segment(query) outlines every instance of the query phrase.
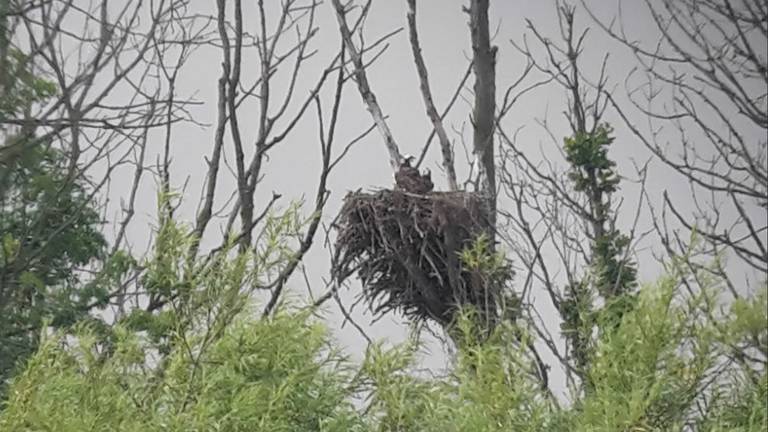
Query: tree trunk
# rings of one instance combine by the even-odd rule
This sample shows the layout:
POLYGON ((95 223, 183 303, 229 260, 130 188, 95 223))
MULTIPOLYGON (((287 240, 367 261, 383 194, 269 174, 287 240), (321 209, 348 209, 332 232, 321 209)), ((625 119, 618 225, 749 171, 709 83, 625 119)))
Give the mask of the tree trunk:
POLYGON ((494 156, 494 148, 495 110, 496 106, 495 95, 496 88, 495 79, 496 47, 490 44, 488 17, 489 0, 471 0, 469 12, 473 55, 473 67, 475 78, 474 90, 475 96, 473 114, 474 135, 473 140, 473 150, 478 164, 480 181, 479 190, 486 195, 488 211, 490 231, 489 235, 493 239, 494 235, 496 215, 496 186, 494 156))

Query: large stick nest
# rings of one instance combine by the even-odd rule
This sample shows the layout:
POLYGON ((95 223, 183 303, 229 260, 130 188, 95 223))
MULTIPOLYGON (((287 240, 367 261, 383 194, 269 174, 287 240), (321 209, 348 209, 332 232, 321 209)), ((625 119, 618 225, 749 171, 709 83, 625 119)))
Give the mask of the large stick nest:
POLYGON ((409 318, 418 321, 430 319, 445 327, 451 324, 457 309, 471 305, 488 321, 495 318, 499 280, 491 282, 476 270, 469 270, 462 264, 461 253, 489 229, 486 207, 481 195, 465 192, 431 192, 426 195, 413 194, 400 190, 383 190, 373 193, 354 192, 347 195, 336 226, 338 231, 334 276, 340 283, 356 272, 363 285, 363 297, 376 315, 399 309, 409 318))

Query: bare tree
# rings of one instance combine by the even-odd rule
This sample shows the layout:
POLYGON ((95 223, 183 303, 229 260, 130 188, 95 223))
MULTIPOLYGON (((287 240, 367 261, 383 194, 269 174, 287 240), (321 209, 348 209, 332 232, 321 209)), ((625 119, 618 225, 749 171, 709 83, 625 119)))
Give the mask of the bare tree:
MULTIPOLYGON (((768 142, 765 137, 768 125, 768 58, 765 53, 768 30, 768 8, 763 2, 746 0, 676 1, 645 1, 646 9, 656 27, 658 39, 654 44, 645 44, 633 39, 624 28, 624 18, 621 13, 609 23, 599 18, 587 8, 598 27, 633 53, 637 63, 624 82, 629 102, 612 95, 608 100, 638 140, 662 162, 689 183, 695 211, 685 210, 666 193, 661 204, 653 207, 658 231, 668 252, 678 254, 685 249, 689 235, 692 231, 705 245, 706 253, 713 257, 725 254, 734 257, 753 270, 758 279, 764 280, 768 274, 767 218, 768 204, 768 142), (647 128, 635 120, 634 112, 648 119, 647 128)), ((755 288, 754 284, 742 285, 742 275, 727 270, 724 261, 718 261, 713 271, 726 279, 732 295, 738 297, 755 288)))
POLYGON ((44 319, 59 327, 88 316, 89 312, 121 298, 122 288, 113 286, 103 290, 90 284, 110 272, 125 239, 125 228, 134 214, 135 189, 146 170, 147 142, 153 134, 189 118, 186 109, 192 101, 167 96, 156 73, 163 47, 173 43, 171 29, 186 1, 161 1, 146 5, 131 1, 116 6, 105 1, 85 3, 68 0, 38 2, 5 0, 0 2, 1 28, 0 92, 3 108, 0 117, 0 230, 6 242, 15 246, 5 250, 0 276, 0 304, 3 316, 10 320, 2 325, 3 346, 21 342, 3 362, 3 379, 8 367, 35 348, 44 319), (111 249, 106 248, 104 223, 114 178, 135 168, 134 189, 125 205, 123 223, 115 223, 117 233, 111 249))
MULTIPOLYGON (((636 244, 649 233, 637 232, 640 218, 649 216, 664 245, 665 261, 683 262, 690 270, 680 282, 696 295, 702 274, 712 274, 723 279, 735 298, 744 295, 756 285, 741 286, 737 275, 741 267, 726 266, 723 254, 732 255, 754 270, 761 280, 765 278, 766 194, 766 132, 765 112, 768 83, 762 46, 765 42, 765 7, 754 2, 696 2, 645 2, 659 30, 660 41, 650 49, 629 38, 622 28, 593 18, 607 33, 633 51, 640 64, 625 81, 629 105, 608 85, 607 54, 593 77, 583 71, 580 65, 589 27, 577 32, 574 20, 576 9, 557 1, 560 27, 559 44, 529 21, 527 34, 535 41, 515 45, 547 82, 555 82, 566 91, 568 107, 565 113, 571 130, 564 144, 546 119, 539 122, 561 154, 536 154, 532 147, 522 145, 500 120, 498 127, 503 161, 499 168, 503 194, 498 229, 515 259, 524 309, 540 343, 560 362, 575 401, 584 390, 589 391, 588 372, 594 337, 611 329, 604 319, 606 311, 619 318, 632 304, 636 244), (573 150, 580 137, 599 138, 605 112, 614 110, 633 135, 644 143, 653 156, 689 181, 696 211, 688 213, 665 192, 657 201, 646 188, 649 162, 636 167, 640 193, 634 209, 613 198, 619 179, 626 181, 628 177, 617 175, 610 163, 599 170, 580 166, 573 150), (623 235, 617 224, 618 212, 627 212, 633 222, 623 235), (692 254, 689 232, 704 243, 692 254), (546 292, 549 302, 530 303, 533 295, 546 292), (550 310, 558 313, 559 330, 553 325, 550 310), (614 257, 606 262, 604 254, 609 243, 614 257), (641 128, 639 118, 648 120, 649 129, 641 128), (604 272, 608 261, 614 271, 604 272)), ((723 364, 738 363, 746 372, 765 364, 764 343, 756 339, 737 347, 730 347, 723 364)), ((717 311, 707 310, 706 317, 716 321, 717 311)), ((712 371, 712 383, 721 377, 721 371, 712 371)))
MULTIPOLYGON (((23 60, 36 73, 55 82, 56 94, 43 104, 32 104, 23 116, 4 116, 2 127, 19 129, 34 139, 7 141, 0 147, 0 164, 10 166, 26 146, 52 145, 65 152, 69 182, 87 181, 89 200, 103 200, 104 219, 114 219, 115 234, 105 261, 89 271, 95 279, 127 255, 134 255, 132 267, 110 291, 107 302, 115 307, 116 319, 138 308, 152 313, 178 304, 178 290, 162 291, 148 285, 141 251, 134 251, 127 233, 136 222, 137 205, 148 192, 145 185, 148 175, 157 179, 161 199, 160 226, 174 221, 180 201, 174 193, 188 182, 174 183, 189 174, 174 171, 173 155, 179 151, 178 129, 185 125, 207 126, 191 116, 190 107, 202 103, 179 91, 180 84, 191 72, 188 61, 200 50, 220 53, 222 69, 217 88, 216 116, 198 211, 192 229, 194 241, 188 246, 186 267, 179 270, 181 283, 213 262, 211 258, 234 241, 241 252, 259 251, 261 231, 282 195, 277 191, 260 204, 257 189, 266 174, 264 163, 272 151, 292 136, 301 122, 316 116, 321 163, 311 215, 292 232, 296 249, 281 251, 285 258, 269 280, 254 282, 243 290, 268 292, 264 316, 274 311, 286 284, 314 242, 330 192, 327 186, 330 173, 355 143, 372 129, 360 130, 362 135, 334 152, 343 89, 349 81, 342 46, 328 55, 320 69, 305 67, 319 55, 313 46, 318 30, 316 16, 320 2, 293 0, 276 5, 265 1, 244 5, 242 1, 217 1, 214 15, 195 13, 186 0, 164 0, 156 2, 93 3, 85 7, 74 1, 16 2, 9 0, 1 3, 11 39, 1 47, 26 53, 23 60), (109 190, 116 178, 130 179, 124 196, 117 197, 109 190), (120 201, 118 216, 106 215, 112 200, 120 201), (233 196, 223 191, 230 178, 237 186, 233 196)), ((52 239, 43 239, 25 257, 33 261, 52 239)), ((380 48, 384 37, 362 52, 380 48)), ((7 74, 8 65, 0 65, 0 72, 7 74)))
POLYGON ((458 189, 454 161, 452 146, 442 121, 442 116, 440 116, 435 106, 429 82, 427 69, 424 60, 418 36, 418 30, 416 18, 417 14, 417 10, 415 0, 408 0, 408 13, 407 17, 410 43, 417 71, 419 77, 420 89, 429 119, 432 123, 434 132, 438 137, 440 145, 442 157, 442 163, 447 177, 449 190, 454 191, 458 189))
MULTIPOLYGON (((643 143, 653 156, 688 185, 692 203, 689 211, 665 188, 660 199, 648 199, 654 228, 661 241, 664 254, 687 268, 691 276, 681 281, 691 295, 699 294, 713 276, 725 287, 724 292, 702 292, 710 299, 701 309, 706 318, 718 323, 718 305, 742 298, 751 298, 765 285, 768 274, 768 134, 768 57, 765 52, 768 33, 768 7, 762 2, 745 0, 679 1, 644 1, 645 9, 655 25, 658 40, 651 46, 632 39, 624 26, 625 20, 620 10, 617 18, 608 24, 586 8, 603 32, 631 51, 637 62, 624 81, 628 102, 614 94, 607 100, 637 140, 643 143), (635 120, 637 114, 648 120, 645 126, 635 120)), ((755 383, 768 361, 768 344, 759 334, 751 334, 737 344, 728 344, 722 356, 722 365, 738 369, 755 383)), ((716 384, 727 377, 717 369, 708 382, 716 384)), ((714 384, 701 391, 707 395, 714 384)))
MULTIPOLYGON (((603 61, 594 89, 585 83, 582 56, 588 29, 579 30, 575 22, 575 7, 556 1, 560 32, 557 39, 551 39, 528 19, 527 25, 533 44, 526 38, 522 44, 512 43, 518 52, 526 58, 532 70, 543 78, 518 92, 523 94, 532 88, 551 83, 562 88, 567 107, 563 112, 571 128, 558 134, 545 117, 539 124, 552 143, 538 153, 532 148, 518 143, 516 133, 508 133, 502 119, 507 110, 503 103, 497 126, 501 145, 500 180, 504 203, 499 210, 499 231, 518 268, 517 283, 526 319, 538 337, 540 344, 559 364, 575 399, 588 385, 589 360, 595 343, 595 335, 609 330, 610 325, 599 324, 595 317, 613 315, 616 320, 624 313, 635 284, 635 270, 631 251, 635 235, 634 226, 628 235, 623 234, 616 223, 621 204, 613 199, 621 178, 607 153, 613 140, 612 131, 603 118, 606 107, 606 57, 603 61), (532 298, 544 292, 550 302, 533 303, 532 298), (556 311, 556 318, 552 318, 550 310, 556 311)), ((641 205, 641 201, 636 210, 635 226, 641 205)))
MULTIPOLYGON (((67 177, 57 185, 58 194, 65 194, 75 183, 88 185, 81 209, 54 223, 56 227, 46 237, 31 244, 17 263, 23 267, 33 267, 60 234, 78 221, 87 204, 107 196, 111 179, 116 173, 133 166, 138 167, 136 183, 140 182, 148 134, 188 119, 185 109, 193 101, 166 97, 158 84, 160 80, 153 73, 160 58, 157 40, 170 44, 170 29, 178 11, 185 8, 184 1, 162 1, 146 7, 130 2, 114 9, 105 2, 84 7, 71 1, 29 2, 4 1, 7 42, 0 71, 6 84, 12 71, 28 70, 55 89, 50 96, 40 101, 30 100, 29 106, 19 115, 6 115, 2 120, 6 140, 0 148, 0 161, 9 168, 26 152, 52 147, 63 158, 67 177), (135 30, 144 13, 151 18, 146 24, 147 36, 135 30), (17 58, 12 69, 8 58, 17 58)), ((134 193, 126 205, 126 221, 132 217, 134 193)), ((124 239, 124 228, 120 228, 114 245, 116 250, 124 239)), ((11 90, 5 86, 5 96, 11 90)))
MULTIPOLYGON (((191 266, 200 254, 200 246, 212 221, 217 220, 224 222, 222 235, 213 241, 219 244, 208 252, 206 263, 216 253, 224 250, 230 241, 234 241, 242 252, 257 251, 261 248, 259 232, 282 195, 277 191, 257 209, 257 189, 265 175, 264 164, 270 153, 288 139, 301 121, 316 112, 321 165, 312 210, 303 232, 295 232, 296 249, 285 253, 282 267, 276 269, 271 279, 243 288, 250 293, 261 289, 269 293, 263 313, 265 317, 274 311, 283 293, 284 287, 314 243, 330 192, 327 187, 329 175, 356 140, 346 144, 337 156, 333 153, 343 89, 350 78, 344 74, 345 57, 341 47, 325 60, 325 64, 315 76, 310 76, 306 67, 308 60, 319 53, 313 45, 318 29, 316 20, 319 2, 294 0, 282 2, 279 7, 261 0, 251 7, 238 0, 234 2, 218 1, 216 7, 216 16, 210 18, 216 27, 216 36, 205 42, 207 46, 220 50, 222 70, 217 85, 217 117, 202 197, 193 232, 196 239, 188 254, 191 266), (224 166, 228 167, 236 186, 236 191, 217 212, 215 209, 222 193, 219 184, 224 166), (322 99, 323 89, 329 86, 333 88, 330 106, 322 99), (250 30, 246 25, 246 16, 250 13, 256 25, 250 30), (252 67, 249 58, 259 60, 252 67), (257 112, 255 119, 246 113, 257 112)), ((176 300, 158 295, 150 300, 150 309, 156 309, 176 300)))
MULTIPOLYGON (((496 48, 491 46, 488 22, 488 1, 470 1, 470 7, 465 10, 470 17, 473 59, 471 64, 475 75, 475 102, 473 114, 474 138, 473 150, 476 158, 480 161, 480 191, 488 195, 488 209, 495 209, 495 175, 493 145, 494 115, 495 107, 495 62, 496 48)), ((356 32, 349 28, 347 15, 356 9, 351 2, 345 5, 339 0, 332 0, 343 42, 352 59, 353 73, 359 92, 379 131, 383 137, 385 145, 390 156, 390 165, 395 172, 400 166, 401 155, 392 132, 387 124, 385 115, 377 99, 364 69, 366 64, 360 53, 360 49, 353 40, 355 33, 361 41, 360 45, 364 44, 362 28, 358 28, 356 32)), ((433 131, 424 150, 426 152, 433 135, 437 135, 441 150, 442 164, 447 177, 449 190, 457 190, 458 184, 456 177, 453 149, 442 120, 455 101, 455 95, 442 114, 438 113, 429 84, 429 75, 423 56, 419 40, 416 19, 417 8, 415 1, 407 0, 407 22, 410 44, 416 69, 421 95, 424 102, 428 119, 432 123, 433 131)), ((372 2, 367 0, 359 9, 358 21, 364 20, 368 15, 372 2)), ((458 91, 463 87, 466 80, 466 75, 460 82, 458 91)), ((419 163, 423 160, 423 153, 419 163)))
MULTIPOLYGON (((544 386, 548 386, 547 368, 538 352, 543 347, 559 360, 575 393, 584 383, 594 331, 609 331, 589 320, 633 291, 636 226, 650 195, 644 189, 646 165, 637 168, 641 193, 635 208, 628 209, 615 194, 620 177, 607 153, 613 137, 603 118, 612 109, 653 155, 689 183, 697 210, 689 214, 668 195, 650 210, 668 255, 679 255, 687 246, 686 233, 695 232, 703 241, 708 255, 732 254, 763 278, 768 274, 766 144, 768 76, 764 46, 768 9, 760 2, 745 0, 649 0, 645 3, 661 39, 646 47, 627 35, 619 20, 608 25, 593 14, 594 22, 633 53, 639 64, 625 81, 628 102, 609 89, 605 59, 595 77, 583 72, 583 54, 587 32, 575 25, 575 9, 556 1, 561 33, 556 43, 529 21, 526 41, 513 47, 525 63, 521 77, 501 92, 496 81, 497 50, 490 25, 489 0, 468 0, 468 65, 446 107, 438 107, 420 40, 416 0, 403 1, 415 76, 431 133, 414 168, 418 168, 436 137, 449 192, 460 192, 453 138, 444 120, 464 89, 473 94, 466 115, 471 125, 471 179, 464 184, 486 200, 492 250, 499 239, 510 252, 519 272, 508 301, 537 334, 539 344, 527 344, 544 386), (506 116, 519 99, 548 83, 564 90, 569 130, 557 133, 545 119, 540 123, 560 153, 540 156, 517 141, 506 116), (537 293, 544 293, 563 326, 561 336, 536 308, 527 307, 537 293), (595 159, 585 162, 573 150, 587 142, 593 144, 595 159), (618 227, 619 211, 633 216, 633 226, 618 227), (647 128, 639 126, 633 111, 650 120, 647 128), (541 79, 528 84, 529 74, 541 79)), ((283 200, 280 191, 263 191, 268 159, 312 120, 320 162, 309 216, 294 226, 291 250, 280 250, 282 260, 263 281, 251 281, 242 289, 267 296, 263 316, 270 317, 284 296, 285 287, 317 240, 329 195, 329 178, 350 147, 375 128, 381 134, 392 170, 399 170, 404 159, 367 70, 386 48, 384 42, 400 29, 368 42, 364 27, 373 1, 330 0, 341 42, 327 51, 317 49, 318 17, 322 6, 318 0, 255 1, 217 0, 213 14, 194 13, 188 0, 113 3, 58 0, 39 2, 4 0, 0 4, 4 19, 0 52, 0 92, 8 94, 10 50, 22 51, 29 70, 55 83, 55 94, 1 120, 4 135, 26 134, 29 139, 4 141, 0 147, 0 167, 14 163, 26 148, 49 144, 66 155, 66 183, 86 181, 90 200, 108 196, 118 174, 131 183, 120 203, 110 258, 133 249, 128 240, 147 177, 157 178, 162 199, 160 226, 178 217, 174 191, 188 187, 172 161, 182 124, 205 124, 189 112, 198 101, 180 91, 194 53, 215 54, 222 67, 217 80, 215 116, 201 177, 204 181, 184 265, 179 269, 181 285, 189 272, 201 272, 234 244, 241 253, 259 252, 270 218, 283 200), (373 122, 358 137, 340 146, 338 136, 343 89, 354 84, 373 122)), ((149 287, 139 258, 108 298, 120 316, 135 308, 154 313, 178 306, 178 293, 149 287)), ((720 260, 708 270, 725 277, 734 298, 747 291, 720 260)), ((52 237, 31 245, 18 266, 38 262, 52 237)), ((691 258, 687 264, 698 270, 705 268, 691 258)), ((87 268, 96 278, 103 269, 87 268)), ((338 286, 320 298, 330 299, 338 286)))
POLYGON ((357 269, 364 285, 363 291, 374 311, 401 310, 415 319, 430 319, 450 332, 457 306, 473 304, 488 323, 496 322, 498 298, 497 278, 488 276, 488 283, 481 283, 479 277, 469 280, 468 272, 462 273, 459 255, 468 239, 468 232, 478 228, 487 235, 490 251, 494 250, 496 198, 494 155, 495 101, 495 47, 491 46, 488 19, 489 1, 472 1, 465 10, 470 18, 469 28, 473 56, 471 65, 445 110, 440 114, 435 104, 429 82, 429 75, 419 39, 415 1, 406 1, 408 34, 420 92, 432 130, 415 168, 401 153, 366 70, 367 63, 362 54, 365 48, 365 37, 362 27, 349 24, 354 16, 357 22, 364 22, 373 3, 369 0, 359 5, 333 0, 332 4, 345 50, 351 59, 352 75, 362 99, 384 141, 396 182, 394 193, 369 194, 357 193, 348 196, 341 211, 337 249, 333 262, 335 280, 342 281, 357 269), (443 122, 444 117, 453 104, 472 70, 475 78, 475 101, 471 119, 473 126, 473 159, 479 167, 475 191, 460 191, 456 177, 454 151, 443 122), (437 136, 441 150, 442 166, 447 177, 448 192, 434 191, 429 172, 422 176, 417 169, 430 145, 433 136, 437 136), (423 206, 423 212, 407 208, 409 200, 420 200, 416 207, 423 206), (378 306, 372 305, 380 295, 391 299, 378 306), (462 218, 467 226, 455 226, 462 218), (392 222, 400 228, 390 230, 392 222))

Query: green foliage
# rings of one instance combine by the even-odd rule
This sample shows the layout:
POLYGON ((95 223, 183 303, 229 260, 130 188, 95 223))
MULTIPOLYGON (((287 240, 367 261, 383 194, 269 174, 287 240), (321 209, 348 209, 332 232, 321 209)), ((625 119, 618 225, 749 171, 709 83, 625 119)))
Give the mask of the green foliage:
POLYGON ((731 388, 715 394, 715 403, 707 416, 697 422, 699 430, 711 432, 724 432, 728 431, 741 432, 760 432, 768 429, 768 410, 765 405, 768 400, 768 376, 763 372, 756 382, 751 380, 746 380, 734 377, 731 388))
POLYGON ((573 190, 582 194, 583 210, 580 214, 587 229, 590 247, 586 273, 581 280, 566 287, 564 295, 560 302, 559 311, 562 318, 561 331, 569 342, 571 354, 575 360, 576 370, 586 391, 592 391, 589 374, 595 342, 595 335, 612 332, 619 324, 623 316, 634 308, 637 300, 634 292, 637 286, 637 269, 629 254, 630 239, 613 226, 615 211, 611 206, 611 195, 617 191, 620 180, 615 168, 617 164, 608 157, 608 149, 614 140, 611 126, 601 123, 591 132, 579 131, 572 137, 564 138, 564 148, 566 159, 570 164, 568 176, 573 185, 573 190), (602 300, 603 306, 596 305, 596 300, 602 300))
POLYGON ((496 327, 490 337, 480 344, 475 333, 479 331, 471 314, 463 314, 458 321, 459 338, 463 341, 453 373, 449 376, 428 379, 415 377, 412 368, 417 346, 413 342, 385 351, 378 344, 370 348, 362 369, 362 375, 372 388, 371 401, 367 410, 369 422, 373 422, 370 430, 387 431, 532 431, 545 430, 553 414, 551 405, 545 399, 531 376, 528 363, 517 347, 517 330, 506 323, 496 327))
MULTIPOLYGON (((102 257, 106 243, 99 229, 101 224, 99 216, 82 186, 76 182, 68 184, 51 149, 37 159, 26 159, 20 162, 30 165, 19 165, 10 176, 11 186, 0 199, 0 232, 3 236, 0 251, 0 388, 16 362, 35 350, 37 335, 44 320, 48 320, 53 326, 67 326, 85 316, 90 308, 105 303, 107 292, 101 287, 92 284, 83 290, 79 278, 79 269, 102 257)), ((29 151, 34 152, 41 148, 37 147, 29 151)))
POLYGON ((493 251, 490 246, 490 241, 487 234, 482 234, 468 247, 461 251, 461 257, 463 266, 469 270, 480 271, 484 273, 493 274, 500 272, 505 271, 508 265, 503 253, 499 251, 493 251))
MULTIPOLYGON (((574 430, 595 431, 642 430, 682 430, 685 424, 699 424, 698 430, 764 430, 766 425, 765 388, 765 369, 756 378, 750 368, 729 368, 725 372, 719 369, 732 353, 732 348, 740 336, 732 328, 743 319, 737 316, 702 319, 702 314, 712 306, 711 287, 694 298, 684 298, 680 292, 680 275, 671 275, 641 290, 636 306, 625 313, 618 329, 602 337, 595 353, 589 375, 593 390, 584 400, 579 411, 573 411, 574 430)), ((759 309, 763 336, 768 332, 764 299, 757 296, 745 302, 756 314, 759 309)))
MULTIPOLYGON (((72 174, 67 156, 50 141, 36 137, 33 130, 25 126, 15 133, 4 130, 0 148, 0 399, 8 378, 17 364, 36 350, 38 335, 45 321, 56 327, 68 326, 86 317, 90 308, 105 304, 108 293, 100 285, 91 284, 84 288, 80 281, 80 269, 103 257, 106 243, 100 231, 101 219, 86 186, 87 179, 72 174)), ((33 74, 24 55, 8 47, 4 16, 2 16, 1 43, 3 56, 0 60, 0 123, 10 117, 21 116, 34 104, 44 102, 56 92, 54 84, 33 74)))
POLYGON ((0 430, 29 431, 48 430, 81 432, 101 430, 120 431, 347 431, 362 430, 360 417, 354 412, 344 385, 348 374, 339 364, 343 359, 327 348, 327 332, 322 326, 311 321, 307 313, 280 314, 273 320, 265 322, 241 315, 209 346, 203 349, 203 340, 190 340, 190 346, 177 346, 162 367, 153 366, 152 353, 141 334, 116 327, 113 354, 101 356, 99 338, 85 327, 77 333, 78 345, 68 347, 64 335, 56 335, 46 340, 25 371, 14 383, 7 406, 0 416, 0 430))
POLYGON ((634 264, 626 257, 630 239, 617 231, 610 231, 595 240, 593 251, 594 259, 592 266, 595 287, 604 298, 609 298, 629 292, 637 286, 637 270, 634 264))
MULTIPOLYGON (((256 319, 249 298, 260 272, 267 271, 263 258, 249 253, 233 254, 231 245, 204 259, 191 259, 186 255, 194 239, 186 226, 162 215, 154 246, 154 253, 137 265, 145 269, 141 284, 153 298, 164 303, 155 310, 134 310, 112 327, 80 324, 74 333, 58 332, 49 337, 21 375, 14 379, 8 402, 0 417, 0 430, 36 430, 79 431, 86 430, 145 431, 187 430, 343 431, 365 430, 351 403, 351 376, 344 359, 330 343, 326 329, 306 312, 278 313, 269 320, 256 319)), ((116 272, 133 264, 130 259, 120 257, 112 264, 116 272)), ((274 239, 286 234, 277 229, 270 234, 274 239)))
POLYGON ((595 185, 600 185, 596 190, 605 193, 612 193, 616 191, 619 181, 618 176, 614 169, 616 163, 608 158, 607 152, 614 139, 611 135, 613 131, 609 125, 602 124, 597 126, 594 132, 578 132, 572 137, 565 138, 564 145, 566 160, 570 163, 572 168, 568 176, 574 184, 574 189, 579 192, 586 192, 595 185))
POLYGON ((26 55, 17 49, 9 49, 7 58, 3 61, 3 96, 0 100, 0 121, 20 114, 26 108, 36 103, 45 101, 58 92, 56 86, 53 82, 35 75, 30 70, 26 55))
MULTIPOLYGON (((428 431, 678 431, 686 425, 702 431, 764 431, 768 415, 764 402, 768 392, 765 370, 732 364, 723 368, 734 346, 767 337, 766 290, 735 303, 730 314, 708 319, 705 313, 715 302, 716 280, 696 297, 685 296, 680 281, 686 274, 674 273, 640 290, 635 307, 623 314, 615 329, 597 339, 589 375, 593 391, 563 408, 542 390, 524 349, 529 336, 513 323, 502 322, 481 342, 476 333, 482 330, 469 310, 456 323, 459 346, 455 364, 448 375, 427 377, 414 369, 420 345, 415 338, 386 350, 379 342, 370 347, 362 364, 356 367, 336 350, 325 328, 308 310, 279 311, 272 319, 258 319, 241 287, 260 271, 247 254, 233 255, 224 250, 209 271, 196 271, 187 305, 162 318, 169 352, 160 354, 150 328, 136 328, 131 318, 112 328, 107 339, 90 325, 81 325, 72 337, 59 332, 48 337, 12 386, 8 401, 0 415, 0 430, 115 431, 428 431)), ((171 242, 186 238, 186 231, 178 230, 177 238, 165 237, 171 242)))
POLYGON ((710 368, 712 359, 705 340, 696 340, 706 346, 698 346, 692 356, 678 351, 685 339, 702 329, 690 328, 683 309, 672 304, 675 281, 669 278, 656 287, 649 287, 644 291, 637 308, 625 314, 620 327, 614 332, 604 337, 595 354, 589 373, 593 391, 583 404, 584 415, 578 422, 582 430, 639 430, 643 427, 654 430, 664 426, 679 427, 688 406, 695 395, 695 386, 703 373, 710 368))
POLYGON ((63 282, 74 282, 77 276, 72 268, 86 264, 92 259, 98 257, 106 243, 99 231, 101 220, 82 182, 69 180, 64 164, 65 160, 61 153, 50 147, 36 146, 29 149, 7 177, 7 187, 4 194, 0 196, 0 230, 3 234, 3 246, 0 258, 0 276, 3 284, 18 284, 23 271, 28 273, 44 285, 53 285, 63 282))
POLYGON ((493 250, 490 239, 487 234, 482 234, 474 240, 470 246, 462 249, 460 256, 462 267, 465 271, 478 275, 483 278, 488 286, 492 286, 499 287, 511 279, 513 272, 509 262, 502 251, 493 250))
MULTIPOLYGON (((35 105, 45 105, 58 89, 30 65, 29 58, 11 46, 6 16, 23 1, 0 0, 0 124, 19 124, 1 130, 0 165, 0 431, 468 431, 762 431, 768 429, 768 287, 728 304, 727 313, 720 312, 719 281, 705 268, 695 276, 681 271, 674 261, 670 273, 655 284, 638 288, 636 264, 629 258, 630 239, 614 228, 611 195, 618 191, 620 178, 607 152, 614 139, 609 125, 598 125, 593 132, 579 132, 563 141, 569 174, 591 245, 583 277, 568 287, 559 303, 563 332, 586 388, 564 404, 544 390, 529 349, 534 346, 519 313, 521 300, 511 295, 500 303, 514 312, 489 328, 469 309, 458 317, 453 335, 458 346, 455 363, 447 375, 428 377, 414 369, 420 345, 415 338, 386 350, 380 342, 371 346, 360 366, 343 356, 311 309, 280 308, 268 318, 260 318, 252 296, 291 262, 302 225, 297 206, 266 218, 255 248, 235 254, 234 240, 204 258, 194 255, 198 239, 167 210, 170 197, 159 197, 160 218, 150 255, 139 260, 121 251, 106 257, 99 212, 84 178, 55 140, 37 136, 33 125, 23 122, 35 105), (93 308, 105 306, 134 270, 139 277, 130 281, 138 299, 149 305, 129 310, 111 326, 89 314, 93 308), (100 272, 84 282, 81 269, 99 261, 100 272), (695 279, 701 291, 693 294, 682 289, 684 279, 695 279)), ((512 268, 484 235, 460 253, 463 269, 495 288, 511 278, 512 268)))
POLYGON ((730 308, 730 315, 733 319, 727 323, 727 327, 723 329, 723 333, 730 336, 735 341, 739 344, 747 343, 752 345, 766 356, 768 356, 768 332, 766 328, 768 321, 766 306, 768 306, 768 283, 764 282, 761 288, 752 299, 740 298, 735 300, 730 308))
POLYGON ((591 242, 590 283, 605 300, 631 291, 636 285, 636 266, 628 257, 629 238, 614 228, 609 226, 613 211, 610 204, 610 195, 617 191, 620 180, 615 168, 616 163, 608 157, 608 149, 613 142, 612 129, 609 125, 601 124, 592 132, 577 132, 574 137, 565 138, 564 148, 567 160, 570 164, 569 178, 572 182, 575 191, 584 193, 588 214, 584 216, 586 224, 591 227, 591 242))
POLYGON ((565 294, 560 302, 559 310, 562 320, 560 325, 561 333, 571 344, 571 351, 577 371, 583 378, 588 367, 593 343, 592 335, 595 322, 593 307, 593 298, 587 285, 583 281, 570 286, 566 287, 565 294))
MULTIPOLYGON (((10 42, 12 36, 8 16, 17 10, 27 6, 11 0, 0 0, 0 124, 4 124, 9 117, 19 116, 35 103, 44 102, 56 93, 57 89, 54 83, 33 73, 28 56, 22 51, 12 46, 10 42)), ((0 162, 7 160, 0 157, 0 162)))

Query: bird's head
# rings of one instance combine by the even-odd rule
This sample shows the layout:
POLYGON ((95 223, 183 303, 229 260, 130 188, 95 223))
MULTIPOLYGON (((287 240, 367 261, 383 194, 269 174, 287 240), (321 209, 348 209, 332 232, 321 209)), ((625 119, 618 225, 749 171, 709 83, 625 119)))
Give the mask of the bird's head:
POLYGON ((415 157, 411 155, 402 155, 399 162, 401 167, 411 167, 413 162, 415 159, 415 157))

